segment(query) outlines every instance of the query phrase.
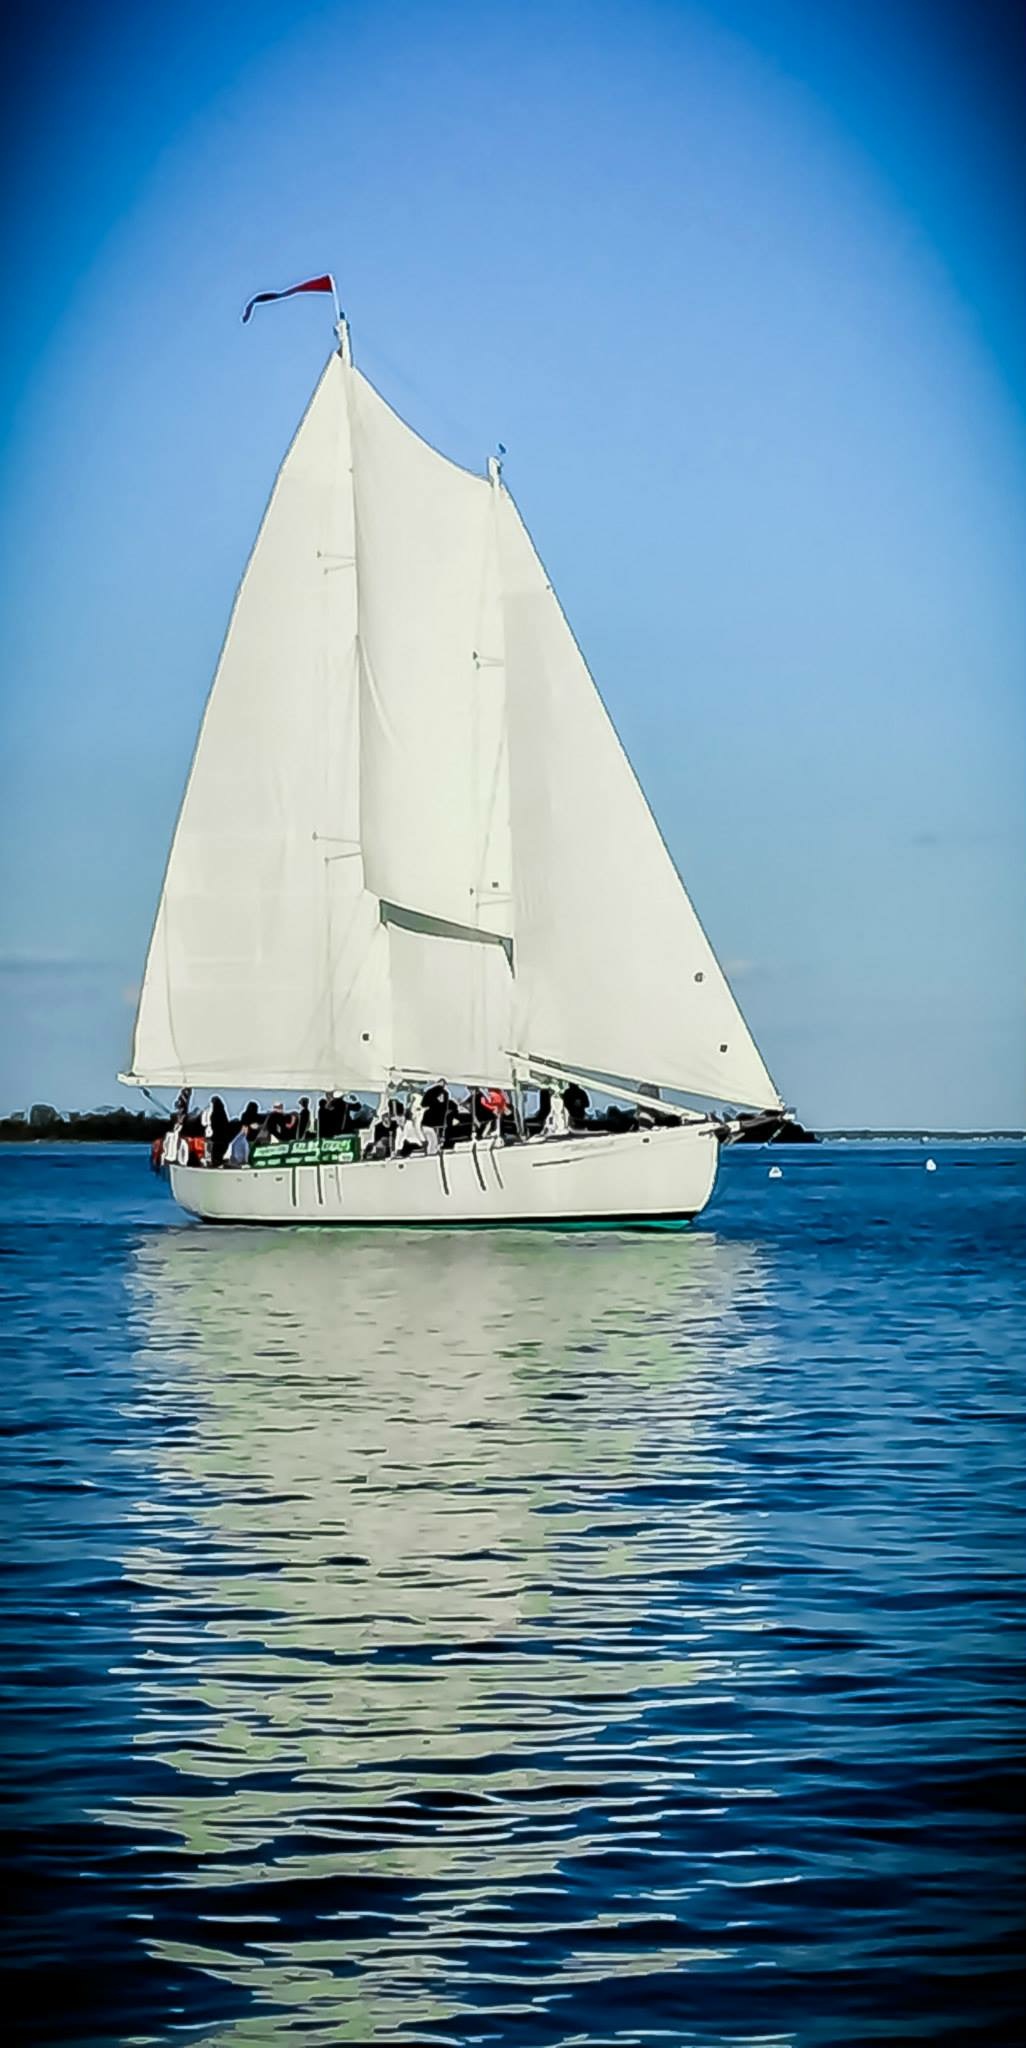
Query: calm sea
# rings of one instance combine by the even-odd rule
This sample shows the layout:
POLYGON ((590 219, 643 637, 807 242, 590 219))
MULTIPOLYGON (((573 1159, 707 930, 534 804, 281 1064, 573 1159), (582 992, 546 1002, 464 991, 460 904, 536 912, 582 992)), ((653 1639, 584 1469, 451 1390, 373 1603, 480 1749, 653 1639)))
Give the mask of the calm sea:
POLYGON ((5 1348, 2 1620, 11 2013, 31 2043, 394 2044, 731 2044, 982 2043, 1012 2040, 1020 2007, 1012 1950, 1019 1914, 1017 1738, 1021 1674, 1021 1374, 1026 1147, 995 1144, 922 1145, 729 1152, 713 1210, 682 1237, 211 1232, 180 1219, 134 1149, 5 1148, 0 1156, 5 1348))

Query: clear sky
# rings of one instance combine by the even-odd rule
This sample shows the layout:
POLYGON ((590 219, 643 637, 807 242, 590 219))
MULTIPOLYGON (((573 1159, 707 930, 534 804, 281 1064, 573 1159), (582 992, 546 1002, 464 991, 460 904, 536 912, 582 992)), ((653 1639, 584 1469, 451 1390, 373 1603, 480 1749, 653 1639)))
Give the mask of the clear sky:
POLYGON ((784 1094, 812 1123, 994 1125, 1022 1122, 1026 894, 1022 169, 1014 138, 1023 78, 1017 7, 927 0, 591 0, 435 0, 70 5, 9 16, 3 154, 5 458, 0 513, 4 742, 0 775, 0 1108, 113 1101, 166 849, 228 607, 278 461, 332 340, 324 302, 311 299, 237 318, 248 294, 333 268, 364 370, 425 437, 472 467, 504 441, 508 476, 707 928, 784 1094))

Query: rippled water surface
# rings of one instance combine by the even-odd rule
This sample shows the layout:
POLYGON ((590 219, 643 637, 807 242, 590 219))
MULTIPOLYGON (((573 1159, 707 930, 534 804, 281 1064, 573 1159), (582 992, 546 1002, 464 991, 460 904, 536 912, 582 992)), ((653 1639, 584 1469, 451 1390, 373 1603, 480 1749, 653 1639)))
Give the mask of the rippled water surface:
POLYGON ((1015 1756, 1021 1667, 1020 1382, 1026 1148, 994 1145, 936 1149, 846 1146, 727 1155, 714 1208, 694 1232, 674 1237, 211 1231, 183 1222, 134 1150, 30 1147, 0 1153, 6 1367, 3 1609, 7 1845, 16 1876, 6 1938, 30 2042, 199 2041, 232 2048, 281 2043, 556 2044, 995 2042, 1015 2038, 1018 1892, 1015 1756))

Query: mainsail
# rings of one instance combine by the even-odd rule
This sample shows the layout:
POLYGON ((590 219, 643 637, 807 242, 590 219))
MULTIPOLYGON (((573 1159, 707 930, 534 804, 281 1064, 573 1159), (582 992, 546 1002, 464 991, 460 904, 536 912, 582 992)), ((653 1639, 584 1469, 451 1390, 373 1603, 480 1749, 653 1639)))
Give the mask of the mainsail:
POLYGON ((517 510, 493 465, 488 479, 465 473, 418 439, 351 363, 344 329, 279 474, 233 609, 174 835, 140 996, 129 1079, 151 1086, 379 1088, 398 1075, 500 1081, 546 1063, 757 1108, 780 1100, 688 899, 517 510))

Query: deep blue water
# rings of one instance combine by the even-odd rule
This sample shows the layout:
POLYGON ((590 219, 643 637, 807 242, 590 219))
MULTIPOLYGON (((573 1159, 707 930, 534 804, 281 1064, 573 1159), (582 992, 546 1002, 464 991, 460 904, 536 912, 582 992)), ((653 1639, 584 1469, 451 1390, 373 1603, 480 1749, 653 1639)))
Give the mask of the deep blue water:
POLYGON ((728 1153, 713 1210, 684 1237, 209 1232, 180 1220, 134 1150, 32 1147, 0 1151, 5 1350, 2 1622, 10 2000, 31 2043, 402 2044, 783 2044, 998 2043, 1016 2038, 1022 1648, 1022 1351, 1026 1146, 930 1147, 844 1147, 728 1153))

